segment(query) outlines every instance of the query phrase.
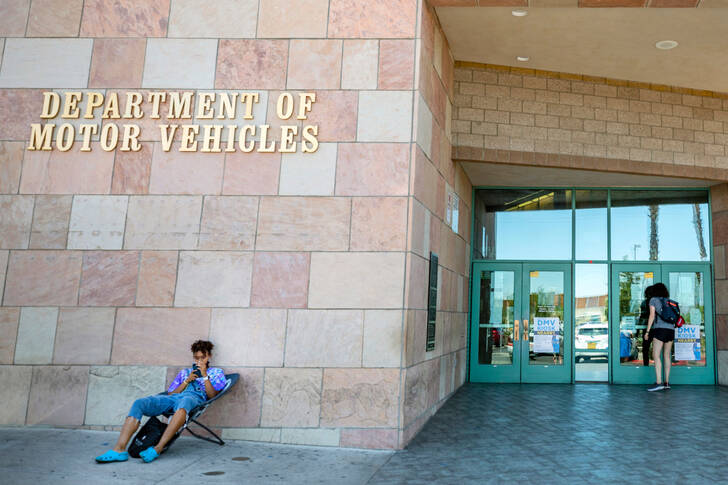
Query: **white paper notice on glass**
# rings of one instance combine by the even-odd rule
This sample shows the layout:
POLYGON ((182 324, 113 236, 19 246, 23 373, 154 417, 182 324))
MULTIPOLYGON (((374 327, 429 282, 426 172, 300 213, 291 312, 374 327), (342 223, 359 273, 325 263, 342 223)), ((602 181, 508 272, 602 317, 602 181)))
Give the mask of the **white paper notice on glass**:
POLYGON ((675 327, 675 359, 678 361, 690 361, 701 360, 700 325, 684 325, 681 327, 675 327))
POLYGON ((535 317, 533 324, 534 335, 533 340, 533 352, 538 353, 559 353, 559 342, 560 320, 558 317, 535 317))

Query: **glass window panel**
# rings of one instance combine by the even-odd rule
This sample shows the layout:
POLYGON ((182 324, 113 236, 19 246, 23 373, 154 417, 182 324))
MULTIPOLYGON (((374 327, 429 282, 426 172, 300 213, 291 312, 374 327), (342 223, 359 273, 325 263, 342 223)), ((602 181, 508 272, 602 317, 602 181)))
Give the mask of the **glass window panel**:
POLYGON ((654 283, 654 272, 638 271, 620 271, 619 276, 619 319, 620 335, 619 339, 620 345, 620 365, 647 366, 651 363, 649 347, 643 349, 643 335, 647 325, 647 318, 649 311, 645 297, 645 289, 654 283))
POLYGON ((604 260, 608 258, 607 246, 608 242, 607 227, 607 190, 576 190, 575 212, 576 260, 604 260))
POLYGON ((609 330, 608 315, 608 264, 575 264, 575 358, 576 362, 575 377, 577 381, 608 381, 609 330))
POLYGON ((530 271, 529 314, 530 318, 529 339, 529 365, 563 365, 564 345, 564 273, 560 271, 530 271))
POLYGON ((681 313, 686 322, 682 329, 676 329, 674 348, 674 365, 683 366, 706 366, 706 358, 705 319, 704 282, 704 272, 669 272, 669 289, 671 299, 677 301, 680 307, 681 313))
POLYGON ((571 259, 572 227, 571 190, 505 189, 497 190, 479 190, 476 194, 475 213, 476 234, 480 234, 476 255, 486 259, 511 260, 558 260, 571 259))
POLYGON ((708 231, 710 220, 707 192, 685 191, 659 191, 613 190, 611 194, 611 260, 672 261, 706 261, 710 259, 710 241, 708 231))
POLYGON ((507 365, 512 364, 513 344, 512 338, 514 327, 514 297, 515 293, 514 280, 514 273, 510 271, 482 271, 480 282, 480 302, 478 364, 507 365))

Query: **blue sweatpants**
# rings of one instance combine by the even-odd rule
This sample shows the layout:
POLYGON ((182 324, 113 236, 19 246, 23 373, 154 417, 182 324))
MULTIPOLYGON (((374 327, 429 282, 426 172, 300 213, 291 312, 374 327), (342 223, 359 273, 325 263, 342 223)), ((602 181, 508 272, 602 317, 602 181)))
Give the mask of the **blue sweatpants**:
POLYGON ((155 395, 137 399, 132 405, 128 415, 140 421, 143 416, 157 416, 170 411, 176 411, 183 408, 188 413, 194 408, 205 401, 198 393, 186 391, 181 393, 166 395, 155 395))

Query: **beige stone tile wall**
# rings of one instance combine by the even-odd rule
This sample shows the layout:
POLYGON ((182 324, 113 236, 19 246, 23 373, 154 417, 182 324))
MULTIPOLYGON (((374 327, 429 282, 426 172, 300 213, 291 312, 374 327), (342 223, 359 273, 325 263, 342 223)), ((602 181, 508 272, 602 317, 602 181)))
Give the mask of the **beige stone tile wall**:
POLYGON ((461 63, 455 69, 455 91, 453 119, 454 144, 459 147, 596 158, 606 168, 617 164, 619 160, 654 163, 669 166, 696 167, 695 175, 707 173, 706 169, 728 169, 728 95, 633 82, 511 68, 461 63))
MULTIPOLYGON (((230 437, 289 443, 386 448, 404 446, 431 413, 463 382, 465 350, 463 338, 468 283, 467 246, 470 185, 450 160, 453 62, 433 10, 422 0, 71 0, 21 0, 0 4, 0 331, 0 385, 16 396, 0 405, 0 424, 63 425, 98 428, 118 427, 134 398, 158 392, 190 358, 188 344, 205 337, 216 343, 213 363, 242 376, 237 388, 206 416, 206 423, 230 437), (261 96, 253 111, 255 124, 270 124, 272 132, 280 130, 275 105, 281 91, 317 93, 308 122, 319 126, 317 153, 185 153, 163 150, 147 93, 154 89, 191 92, 256 91, 261 96), (69 151, 26 151, 30 124, 39 121, 43 92, 91 91, 119 94, 123 111, 128 91, 142 92, 141 151, 102 151, 98 136, 91 138, 92 153, 81 152, 79 142, 69 151), (427 259, 431 250, 441 257, 437 347, 425 355, 427 259), (444 223, 448 190, 460 195, 460 224, 454 231, 444 223), (68 382, 64 395, 54 394, 53 381, 68 382)), ((237 124, 245 124, 239 109, 237 124)))

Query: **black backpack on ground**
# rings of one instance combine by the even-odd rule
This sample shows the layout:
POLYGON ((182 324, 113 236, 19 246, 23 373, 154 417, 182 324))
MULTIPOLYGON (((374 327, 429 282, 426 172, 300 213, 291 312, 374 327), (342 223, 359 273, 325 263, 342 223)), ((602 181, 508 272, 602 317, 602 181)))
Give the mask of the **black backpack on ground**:
POLYGON ((161 422, 157 417, 154 416, 149 418, 145 424, 141 428, 134 437, 128 451, 129 455, 135 458, 139 458, 141 452, 158 444, 168 424, 161 422))
POLYGON ((662 304, 662 311, 658 313, 659 317, 664 321, 673 325, 677 325, 680 318, 680 309, 678 304, 676 301, 668 299, 669 298, 659 297, 662 304))

